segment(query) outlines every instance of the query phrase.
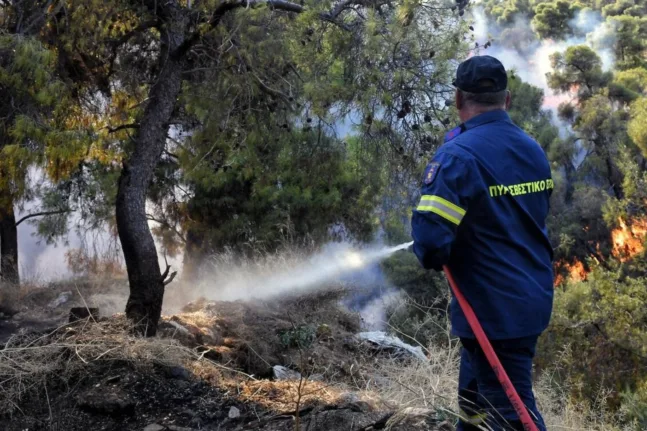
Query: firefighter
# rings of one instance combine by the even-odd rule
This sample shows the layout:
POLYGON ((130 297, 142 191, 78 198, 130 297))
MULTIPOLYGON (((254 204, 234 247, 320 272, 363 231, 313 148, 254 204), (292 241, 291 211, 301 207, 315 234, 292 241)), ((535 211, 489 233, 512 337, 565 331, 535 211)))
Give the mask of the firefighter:
MULTIPOLYGON (((547 157, 539 145, 511 121, 507 111, 511 103, 506 70, 500 61, 490 56, 474 56, 459 65, 454 83, 456 104, 462 124, 450 132, 424 172, 421 199, 412 216, 413 250, 424 268, 439 270, 446 264, 475 313, 510 379, 540 430, 546 430, 533 395, 531 375, 532 363, 538 338, 548 325, 553 307, 553 250, 547 234, 546 221, 549 210, 549 199, 554 186, 547 157)), ((450 306, 452 332, 462 343, 459 384, 460 431, 476 430, 478 425, 495 430, 523 430, 520 420, 487 360, 454 296, 450 306)))

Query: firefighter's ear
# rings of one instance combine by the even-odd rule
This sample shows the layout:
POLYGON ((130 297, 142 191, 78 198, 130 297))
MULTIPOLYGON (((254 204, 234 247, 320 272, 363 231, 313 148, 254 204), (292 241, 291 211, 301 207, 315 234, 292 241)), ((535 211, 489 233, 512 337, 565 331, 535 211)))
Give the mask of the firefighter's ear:
POLYGON ((506 90, 506 91, 505 110, 507 111, 510 109, 511 105, 511 94, 509 90, 506 90))
POLYGON ((455 101, 456 107, 459 111, 460 110, 462 109, 464 104, 463 95, 460 90, 457 89, 455 93, 455 101))

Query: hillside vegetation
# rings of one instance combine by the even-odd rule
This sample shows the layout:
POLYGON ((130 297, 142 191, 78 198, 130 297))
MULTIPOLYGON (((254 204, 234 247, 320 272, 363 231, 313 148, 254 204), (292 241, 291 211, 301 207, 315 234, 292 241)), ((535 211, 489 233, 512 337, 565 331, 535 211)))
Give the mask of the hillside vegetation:
MULTIPOLYGON (((204 340, 179 347, 164 333, 177 309, 162 316, 164 302, 178 290, 200 284, 215 255, 235 256, 232 261, 268 257, 286 246, 313 251, 332 241, 403 243, 409 241, 409 216, 418 199, 420 174, 447 132, 457 124, 451 81, 458 63, 474 53, 499 56, 509 68, 513 120, 535 138, 550 159, 555 183, 548 226, 556 257, 555 306, 551 327, 542 338, 537 362, 544 406, 556 429, 647 429, 647 256, 647 0, 485 0, 474 5, 465 0, 318 0, 289 1, 147 0, 9 0, 0 2, 0 323, 16 329, 19 320, 41 322, 31 328, 43 331, 67 316, 67 310, 52 311, 33 298, 30 283, 21 273, 18 228, 28 224, 43 246, 64 245, 73 234, 82 244, 65 252, 70 272, 79 279, 109 278, 119 284, 118 302, 102 298, 125 315, 66 332, 47 332, 45 339, 20 339, 0 352, 15 363, 33 364, 32 371, 0 363, 0 370, 21 376, 3 396, 18 411, 26 407, 18 395, 29 392, 43 407, 53 387, 41 384, 68 365, 72 367, 61 387, 74 384, 84 366, 98 362, 100 379, 112 379, 103 362, 156 364, 157 349, 178 353, 166 362, 202 367, 204 340), (48 370, 45 350, 50 345, 61 354, 48 370), (125 345, 137 347, 124 358, 101 353, 122 351, 125 345), (96 335, 103 344, 83 355, 78 348, 92 346, 96 335), (36 381, 31 385, 21 378, 35 370, 36 381), (181 269, 169 266, 167 257, 182 261, 181 269), (28 314, 39 303, 44 314, 28 314), (38 343, 30 362, 31 342, 38 343)), ((380 362, 377 367, 416 396, 406 396, 388 384, 372 392, 397 402, 379 411, 391 416, 405 407, 433 409, 434 426, 451 419, 452 403, 437 394, 454 398, 455 342, 446 333, 447 286, 440 274, 422 271, 412 255, 401 252, 381 264, 385 284, 407 294, 409 300, 390 306, 387 329, 446 362, 443 369, 380 362), (439 377, 431 386, 416 387, 404 377, 425 374, 439 377)), ((286 359, 270 349, 258 355, 210 358, 208 367, 263 370, 266 362, 286 359)), ((235 390, 219 385, 199 389, 195 397, 235 390)), ((220 327, 212 335, 246 338, 248 333, 220 327)), ((270 307, 267 330, 284 317, 270 307)), ((71 282, 58 291, 84 299, 71 282)), ((283 407, 260 406, 274 414, 290 412, 283 407)), ((244 344, 222 342, 216 346, 237 349, 244 344)), ((211 385, 213 375, 194 373, 211 385)), ((330 315, 315 323, 332 325, 330 315)), ((260 383, 247 391, 264 393, 260 383)), ((348 326, 345 336, 360 330, 348 326)))

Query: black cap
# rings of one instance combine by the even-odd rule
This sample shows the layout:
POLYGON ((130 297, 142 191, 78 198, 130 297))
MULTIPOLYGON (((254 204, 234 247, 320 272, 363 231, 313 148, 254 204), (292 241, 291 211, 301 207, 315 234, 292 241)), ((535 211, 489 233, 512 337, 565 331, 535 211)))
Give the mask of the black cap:
POLYGON ((506 71, 502 63, 494 57, 485 55, 483 56, 474 56, 463 62, 458 67, 453 85, 462 90, 472 93, 499 92, 507 89, 507 84, 508 80, 506 71))

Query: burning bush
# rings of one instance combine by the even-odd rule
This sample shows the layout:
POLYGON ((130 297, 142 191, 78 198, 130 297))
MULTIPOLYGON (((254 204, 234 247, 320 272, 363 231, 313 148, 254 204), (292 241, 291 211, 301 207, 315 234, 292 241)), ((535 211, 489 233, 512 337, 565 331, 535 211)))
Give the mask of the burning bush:
POLYGON ((613 251, 613 255, 621 261, 624 262, 644 252, 644 244, 647 233, 647 218, 640 218, 631 220, 629 224, 620 216, 618 222, 619 227, 612 231, 613 251))

